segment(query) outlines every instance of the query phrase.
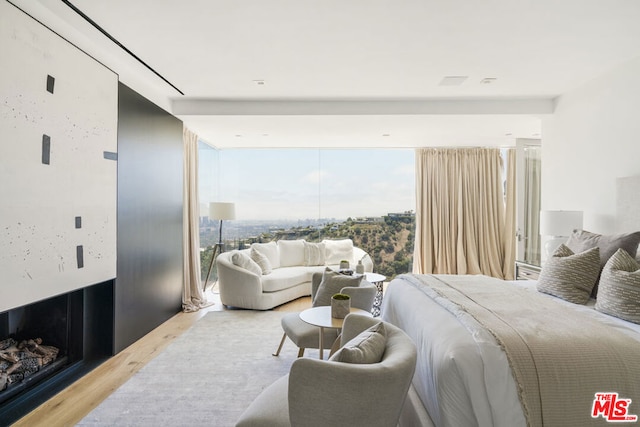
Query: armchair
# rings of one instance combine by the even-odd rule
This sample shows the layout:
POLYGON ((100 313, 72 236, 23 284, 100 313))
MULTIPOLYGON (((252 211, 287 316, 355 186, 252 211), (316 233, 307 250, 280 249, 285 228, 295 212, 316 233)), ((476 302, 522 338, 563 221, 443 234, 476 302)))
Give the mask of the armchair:
MULTIPOLYGON (((259 426, 303 426, 307 427, 364 425, 378 427, 396 427, 414 373, 416 362, 416 348, 410 338, 400 329, 390 324, 382 322, 386 333, 386 342, 382 359, 379 363, 361 364, 303 358, 298 358, 293 362, 289 375, 282 377, 264 390, 243 413, 237 423, 236 427, 259 426)), ((373 318, 351 314, 345 318, 341 340, 342 346, 363 331, 381 321, 373 318)))
MULTIPOLYGON (((306 348, 319 349, 319 336, 318 327, 309 324, 300 319, 299 313, 295 313, 289 313, 283 316, 281 323, 284 332, 277 350, 272 356, 279 356, 280 352, 287 337, 288 336, 299 349, 298 353, 298 357, 302 357, 306 348)), ((377 290, 376 286, 367 281, 363 280, 359 287, 343 287, 340 292, 351 296, 351 306, 371 312, 377 290)), ((335 329, 325 328, 323 341, 325 349, 330 349, 332 345, 339 335, 339 330, 335 329)), ((315 298, 324 273, 314 273, 312 277, 312 300, 315 298)))

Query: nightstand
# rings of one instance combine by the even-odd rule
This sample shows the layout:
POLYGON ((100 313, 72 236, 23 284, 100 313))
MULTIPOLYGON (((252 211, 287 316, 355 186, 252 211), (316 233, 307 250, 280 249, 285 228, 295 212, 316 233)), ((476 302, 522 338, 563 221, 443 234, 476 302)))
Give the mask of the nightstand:
POLYGON ((522 261, 515 261, 515 276, 516 280, 537 280, 539 276, 541 270, 541 266, 532 264, 522 261))

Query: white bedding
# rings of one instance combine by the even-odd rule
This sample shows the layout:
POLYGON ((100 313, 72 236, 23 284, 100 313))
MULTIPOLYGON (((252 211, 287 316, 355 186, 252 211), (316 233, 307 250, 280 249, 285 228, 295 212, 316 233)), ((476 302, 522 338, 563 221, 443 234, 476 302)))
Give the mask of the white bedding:
MULTIPOLYGON (((477 322, 469 316, 455 316, 401 276, 392 281, 387 288, 382 304, 382 318, 406 331, 418 347, 418 361, 412 386, 429 415, 434 425, 458 427, 467 426, 525 426, 526 422, 516 390, 516 386, 506 355, 500 348, 491 334, 477 327, 477 322)), ((599 313, 593 309, 594 302, 585 306, 579 306, 548 295, 543 295, 570 309, 580 310, 625 333, 631 338, 640 342, 640 326, 599 313)), ((538 293, 534 281, 513 281, 513 285, 538 293)))

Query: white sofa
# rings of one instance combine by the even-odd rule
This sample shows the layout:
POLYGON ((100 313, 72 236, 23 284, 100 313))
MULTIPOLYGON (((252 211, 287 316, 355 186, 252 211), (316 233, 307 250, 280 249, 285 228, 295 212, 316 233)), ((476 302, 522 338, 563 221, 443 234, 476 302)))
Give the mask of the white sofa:
POLYGON ((362 260, 365 272, 373 271, 373 262, 365 251, 353 245, 350 238, 340 240, 325 240, 319 243, 312 243, 301 240, 283 240, 267 243, 254 243, 250 249, 238 250, 222 253, 217 257, 218 285, 222 304, 226 306, 259 310, 267 310, 300 297, 311 295, 311 283, 313 273, 322 272, 327 266, 338 269, 341 260, 348 260, 352 269, 362 260))

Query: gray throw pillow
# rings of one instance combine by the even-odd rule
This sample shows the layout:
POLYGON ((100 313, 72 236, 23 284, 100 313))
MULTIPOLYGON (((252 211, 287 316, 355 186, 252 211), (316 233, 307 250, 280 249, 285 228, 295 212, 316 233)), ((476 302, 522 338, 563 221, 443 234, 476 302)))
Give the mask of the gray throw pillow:
POLYGON ((382 359, 386 346, 386 333, 383 322, 379 322, 361 333, 352 339, 339 349, 330 359, 331 361, 360 364, 364 364, 379 363, 382 359))
MULTIPOLYGON (((628 252, 632 257, 636 256, 637 250, 640 243, 640 232, 627 233, 612 235, 603 235, 583 230, 574 230, 567 241, 565 245, 575 253, 583 252, 594 247, 598 247, 600 251, 600 269, 602 270, 609 258, 620 248, 628 252)), ((592 297, 596 298, 598 290, 598 282, 597 280, 592 292, 592 297)))
POLYGON ((635 323, 640 324, 640 264, 625 251, 620 248, 609 260, 603 269, 599 285, 599 292, 596 302, 595 309, 606 314, 628 321, 635 323))
POLYGON ((599 256, 599 248, 595 247, 584 252, 575 254, 565 245, 561 244, 550 259, 545 262, 540 273, 537 284, 538 291, 555 296, 576 304, 586 304, 590 297, 591 292, 597 280, 600 271, 599 256))
POLYGON ((356 276, 352 276, 344 275, 334 271, 329 268, 326 268, 312 304, 313 307, 322 306, 327 306, 331 304, 331 297, 335 294, 340 292, 343 287, 359 287, 364 275, 356 276))

